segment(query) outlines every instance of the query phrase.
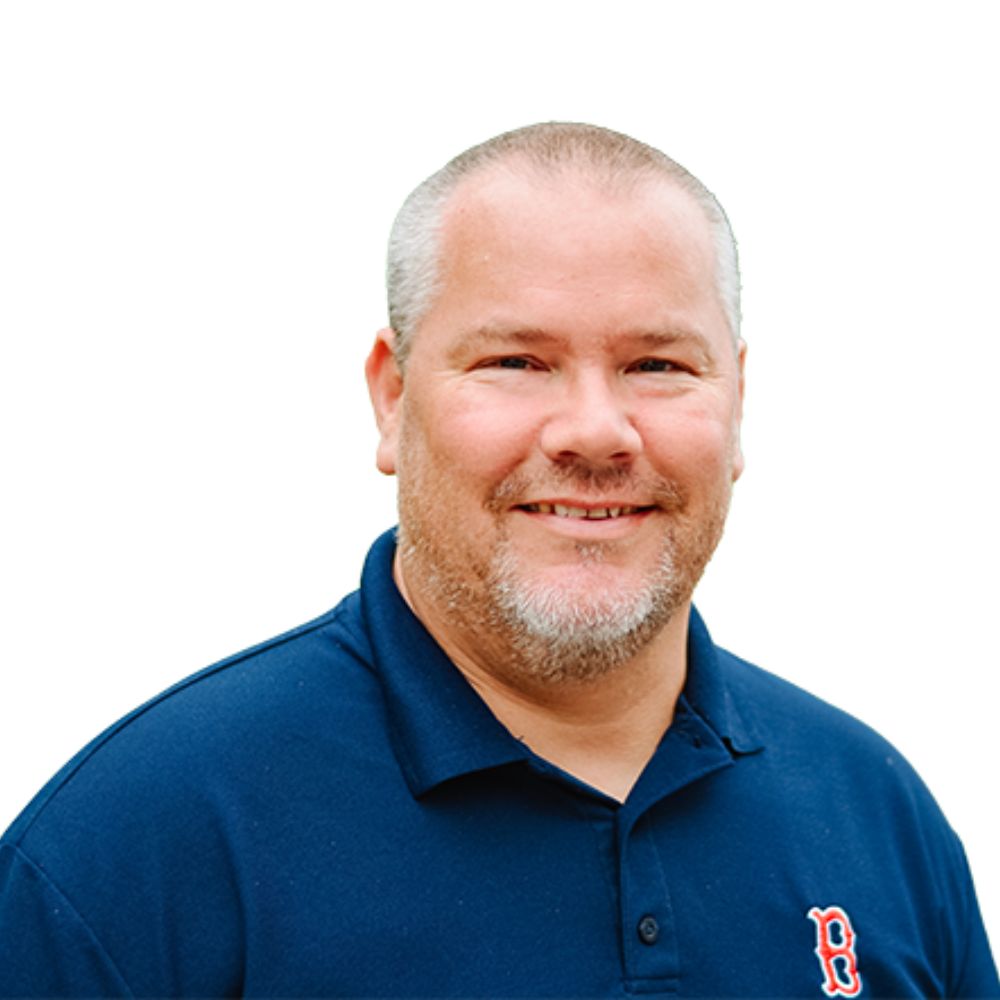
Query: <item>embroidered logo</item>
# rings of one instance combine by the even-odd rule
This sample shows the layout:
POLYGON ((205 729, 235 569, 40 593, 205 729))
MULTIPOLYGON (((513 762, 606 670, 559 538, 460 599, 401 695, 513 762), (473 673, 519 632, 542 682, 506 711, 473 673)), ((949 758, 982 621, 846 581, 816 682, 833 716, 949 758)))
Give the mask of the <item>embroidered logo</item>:
POLYGON ((823 909, 814 906, 807 914, 816 926, 816 944, 815 953, 819 960, 824 977, 822 988, 826 997, 856 997, 861 993, 862 983, 858 970, 855 946, 856 935, 846 912, 839 907, 833 906, 823 909))

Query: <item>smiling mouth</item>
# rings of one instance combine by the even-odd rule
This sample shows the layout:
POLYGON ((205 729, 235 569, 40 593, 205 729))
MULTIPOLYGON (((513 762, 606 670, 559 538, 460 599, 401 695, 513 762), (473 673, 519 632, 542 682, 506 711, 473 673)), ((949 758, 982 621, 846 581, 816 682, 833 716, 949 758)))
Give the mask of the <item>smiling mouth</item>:
POLYGON ((630 506, 626 505, 586 508, 544 502, 542 503, 531 503, 520 505, 519 509, 530 513, 553 514, 559 517, 594 520, 612 519, 627 515, 642 514, 655 508, 651 505, 647 506, 630 506))

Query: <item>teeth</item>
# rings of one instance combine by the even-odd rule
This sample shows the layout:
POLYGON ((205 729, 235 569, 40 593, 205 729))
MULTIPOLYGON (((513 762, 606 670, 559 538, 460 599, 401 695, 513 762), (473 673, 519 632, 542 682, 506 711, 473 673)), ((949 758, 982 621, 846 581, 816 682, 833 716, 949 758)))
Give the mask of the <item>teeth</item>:
POLYGON ((539 503, 533 503, 525 505, 529 511, 545 514, 554 514, 561 517, 598 520, 603 519, 616 518, 624 514, 630 514, 637 513, 641 508, 633 506, 602 507, 587 509, 559 504, 539 503))

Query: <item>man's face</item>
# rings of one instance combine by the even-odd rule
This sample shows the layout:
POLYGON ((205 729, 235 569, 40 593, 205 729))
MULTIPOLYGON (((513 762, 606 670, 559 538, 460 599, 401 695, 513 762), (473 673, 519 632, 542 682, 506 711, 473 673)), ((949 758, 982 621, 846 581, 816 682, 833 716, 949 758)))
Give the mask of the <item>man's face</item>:
POLYGON ((721 534, 732 483, 743 469, 738 440, 743 368, 717 297, 709 225, 691 198, 666 182, 651 182, 614 196, 575 174, 540 180, 500 171, 475 176, 460 187, 446 209, 441 258, 442 290, 416 332, 402 382, 393 381, 383 342, 382 388, 372 387, 383 435, 378 465, 399 477, 402 576, 407 594, 418 614, 443 644, 473 657, 490 657, 545 678, 590 677, 635 654, 686 602, 721 534))

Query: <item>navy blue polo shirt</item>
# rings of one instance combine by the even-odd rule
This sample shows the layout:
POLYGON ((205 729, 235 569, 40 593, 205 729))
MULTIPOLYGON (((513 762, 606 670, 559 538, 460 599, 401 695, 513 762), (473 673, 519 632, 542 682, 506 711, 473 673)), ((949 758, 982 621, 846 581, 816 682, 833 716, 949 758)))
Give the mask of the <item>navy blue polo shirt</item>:
POLYGON ((973 997, 1000 996, 996 976, 961 846, 922 784, 890 745, 849 717, 714 646, 696 614, 690 625, 689 674, 673 723, 624 805, 537 757, 499 724, 403 602, 390 575, 395 542, 388 533, 371 549, 360 590, 319 620, 197 674, 128 716, 82 751, 48 785, 7 832, 0 848, 0 992, 3 996, 508 997, 973 997))

